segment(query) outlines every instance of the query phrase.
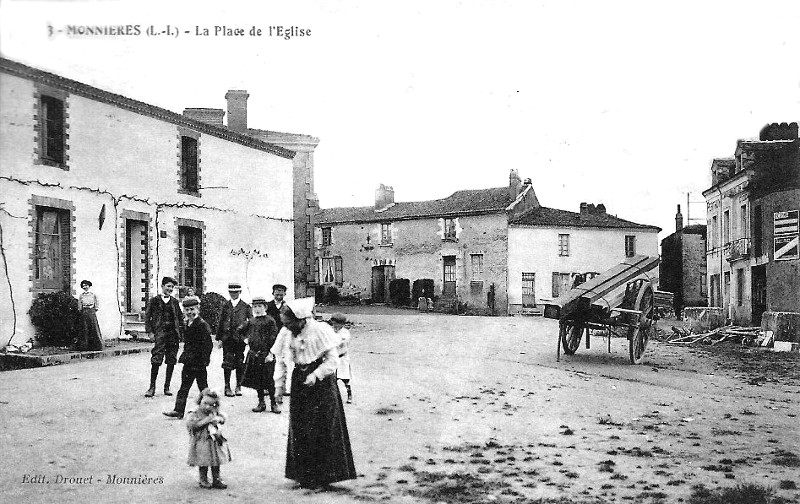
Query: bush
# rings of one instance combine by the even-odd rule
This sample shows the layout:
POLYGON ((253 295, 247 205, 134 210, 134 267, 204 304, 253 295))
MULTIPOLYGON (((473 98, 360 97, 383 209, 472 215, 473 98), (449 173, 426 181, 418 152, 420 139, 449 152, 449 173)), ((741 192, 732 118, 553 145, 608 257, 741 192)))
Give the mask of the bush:
POLYGON ((80 316, 77 299, 64 292, 55 292, 53 293, 42 293, 34 300, 28 312, 32 323, 36 329, 36 340, 42 346, 72 346, 81 330, 80 323, 80 316))
POLYGON ((423 297, 427 298, 434 299, 434 279, 418 279, 413 282, 412 291, 412 298, 415 303, 419 297, 423 297))
POLYGON ((336 286, 328 285, 317 285, 315 288, 315 303, 330 304, 334 305, 339 303, 340 298, 339 291, 336 286))
POLYGON ((200 296, 200 315, 211 327, 213 332, 216 332, 223 307, 227 301, 226 297, 214 292, 208 292, 200 296))
POLYGON ((391 304, 397 306, 405 306, 409 304, 410 298, 410 281, 407 279, 396 279, 390 281, 389 286, 391 304))

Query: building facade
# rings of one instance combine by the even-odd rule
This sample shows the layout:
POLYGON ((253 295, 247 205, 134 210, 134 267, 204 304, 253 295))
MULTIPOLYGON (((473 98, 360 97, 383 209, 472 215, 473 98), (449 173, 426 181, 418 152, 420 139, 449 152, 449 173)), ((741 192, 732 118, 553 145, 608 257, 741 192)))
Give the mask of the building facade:
POLYGON ((238 280, 251 292, 264 293, 273 282, 293 275, 293 160, 296 153, 214 124, 197 120, 5 59, 0 60, 0 216, 3 260, 0 265, 0 342, 22 343, 35 336, 27 312, 38 293, 61 291, 76 295, 80 281, 89 278, 99 299, 98 319, 104 338, 119 337, 125 313, 141 313, 148 298, 158 293, 162 276, 174 276, 183 288, 193 287, 197 292, 225 292, 229 280, 238 280))
POLYGON ((381 185, 376 192, 375 205, 371 207, 351 207, 322 209, 317 217, 315 238, 320 285, 335 285, 360 292, 361 296, 376 302, 389 302, 389 283, 392 279, 407 278, 412 285, 415 280, 430 279, 434 281, 434 297, 445 302, 459 301, 480 312, 506 314, 507 297, 508 219, 539 203, 529 180, 522 182, 516 171, 512 169, 508 186, 489 189, 458 191, 444 199, 416 202, 394 202, 394 188, 381 185))
MULTIPOLYGON (((540 312, 541 301, 555 298, 569 290, 577 280, 582 282, 636 255, 658 256, 658 227, 630 222, 607 213, 604 205, 582 203, 579 213, 539 206, 509 221, 508 236, 508 285, 509 313, 540 312)), ((652 278, 654 285, 658 285, 657 272, 652 278)))
POLYGON ((725 315, 732 323, 742 325, 759 324, 764 311, 799 311, 797 291, 799 292, 797 245, 797 213, 800 208, 798 154, 799 142, 797 123, 765 125, 758 140, 739 140, 733 159, 716 159, 711 163, 712 186, 703 193, 707 203, 708 234, 707 268, 711 306, 721 307, 725 315))
POLYGON ((684 226, 679 204, 676 216, 676 231, 661 241, 661 261, 659 265, 660 290, 673 293, 673 307, 675 312, 679 317, 683 307, 708 306, 707 287, 708 283, 706 269, 706 240, 707 226, 700 224, 684 226))

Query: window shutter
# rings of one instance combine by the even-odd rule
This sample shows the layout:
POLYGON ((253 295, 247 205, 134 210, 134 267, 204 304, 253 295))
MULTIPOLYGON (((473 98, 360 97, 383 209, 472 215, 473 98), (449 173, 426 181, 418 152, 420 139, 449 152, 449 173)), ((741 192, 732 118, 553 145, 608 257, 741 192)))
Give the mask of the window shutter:
POLYGON ((59 223, 60 244, 62 276, 62 288, 67 294, 71 292, 71 229, 71 216, 69 211, 58 211, 59 223))

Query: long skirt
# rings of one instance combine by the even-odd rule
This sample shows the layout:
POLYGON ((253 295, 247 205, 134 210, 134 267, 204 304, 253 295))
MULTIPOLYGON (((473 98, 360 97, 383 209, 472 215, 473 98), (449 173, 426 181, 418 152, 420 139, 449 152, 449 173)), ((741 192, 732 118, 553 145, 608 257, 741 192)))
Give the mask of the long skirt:
POLYGON ((81 309, 81 338, 78 343, 79 350, 103 350, 103 341, 96 315, 95 310, 90 308, 81 309))
POLYGON ((335 375, 331 375, 311 386, 307 386, 303 384, 307 376, 316 368, 312 365, 305 369, 301 366, 296 366, 292 374, 292 387, 285 477, 296 481, 303 487, 316 487, 335 482, 357 478, 345 417, 344 410, 335 375))

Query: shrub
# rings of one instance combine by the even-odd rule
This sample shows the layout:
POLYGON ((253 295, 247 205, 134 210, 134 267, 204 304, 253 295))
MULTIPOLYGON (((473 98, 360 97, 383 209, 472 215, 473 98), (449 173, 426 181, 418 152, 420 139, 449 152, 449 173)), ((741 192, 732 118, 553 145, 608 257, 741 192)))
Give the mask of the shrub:
POLYGON ((28 312, 37 334, 36 338, 38 343, 43 346, 71 346, 80 332, 80 316, 77 299, 64 292, 55 292, 53 293, 42 293, 34 300, 28 312))
POLYGON ((338 304, 340 298, 339 291, 336 286, 328 285, 319 285, 315 287, 315 297, 316 303, 331 304, 338 304))
POLYGON ((391 304, 397 306, 405 306, 409 304, 410 298, 410 281, 407 279, 396 279, 390 281, 389 286, 391 304))
POLYGON ((215 292, 208 292, 200 295, 200 315, 211 327, 213 332, 216 332, 223 307, 227 301, 225 297, 215 292))
POLYGON ((423 297, 433 299, 434 297, 434 279, 418 279, 413 282, 412 291, 412 298, 415 303, 419 297, 423 297))

